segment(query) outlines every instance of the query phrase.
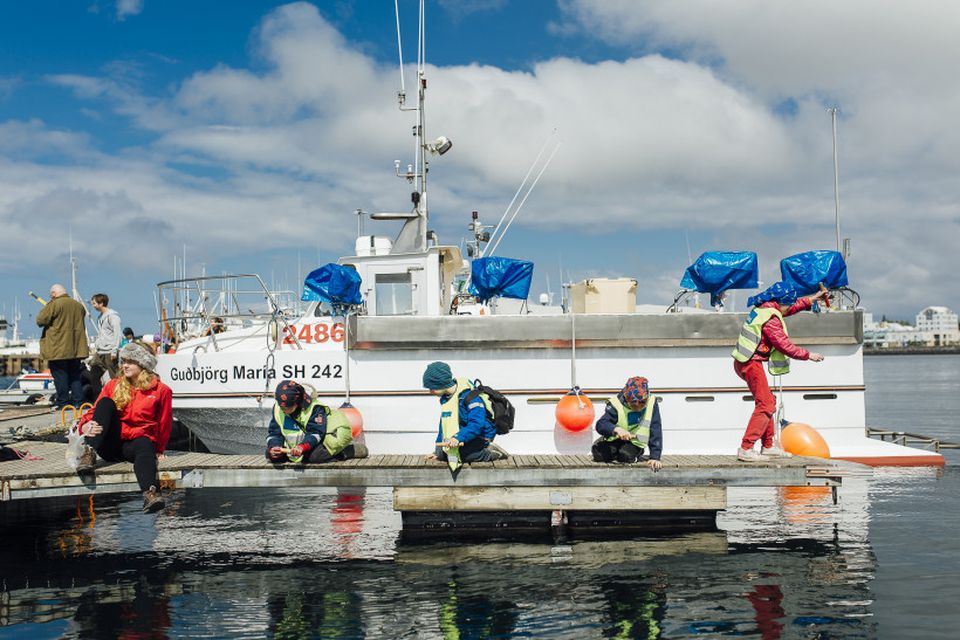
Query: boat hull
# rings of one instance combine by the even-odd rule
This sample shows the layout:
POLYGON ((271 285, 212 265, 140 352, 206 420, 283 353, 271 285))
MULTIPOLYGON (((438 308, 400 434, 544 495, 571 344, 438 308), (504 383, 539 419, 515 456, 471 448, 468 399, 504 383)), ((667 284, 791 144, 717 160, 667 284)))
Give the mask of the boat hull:
MULTIPOLYGON (((425 364, 444 359, 458 376, 480 379, 504 393, 516 407, 516 427, 497 441, 510 452, 537 454, 587 454, 596 434, 590 429, 574 434, 556 423, 555 404, 576 382, 593 402, 596 420, 601 415, 606 401, 632 375, 646 375, 661 401, 665 450, 674 453, 729 453, 737 447, 755 402, 732 368, 731 345, 743 318, 742 314, 632 315, 577 315, 575 328, 570 316, 548 317, 513 316, 476 318, 352 318, 348 332, 334 331, 330 319, 306 319, 298 330, 301 336, 336 336, 341 339, 273 345, 253 328, 248 335, 220 335, 217 351, 201 344, 183 345, 177 354, 161 356, 158 371, 174 391, 174 414, 213 451, 225 453, 262 453, 272 409, 274 388, 280 379, 291 378, 313 385, 323 402, 337 408, 346 398, 346 379, 350 375, 350 400, 363 414, 365 443, 374 454, 420 454, 429 452, 437 436, 438 401, 420 386, 425 364), (576 359, 574 368, 571 347, 576 331, 576 359), (319 330, 315 325, 327 322, 332 326, 319 330)), ((825 363, 794 362, 791 374, 773 379, 785 419, 811 424, 825 437, 835 454, 851 459, 911 455, 918 450, 895 451, 866 438, 860 314, 850 312, 791 318, 791 336, 799 343, 826 355, 825 363)), ((916 453, 924 461, 928 452, 916 453)))

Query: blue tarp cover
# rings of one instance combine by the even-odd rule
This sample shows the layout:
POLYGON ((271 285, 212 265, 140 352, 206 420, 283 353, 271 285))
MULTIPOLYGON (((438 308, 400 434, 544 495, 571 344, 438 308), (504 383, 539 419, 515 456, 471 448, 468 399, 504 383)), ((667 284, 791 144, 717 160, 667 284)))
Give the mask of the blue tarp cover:
POLYGON ((780 265, 782 281, 793 286, 801 296, 815 293, 819 288, 821 282, 829 289, 844 287, 848 284, 846 265, 842 256, 839 252, 826 250, 818 250, 801 253, 782 259, 780 265))
POLYGON ((683 288, 711 294, 711 305, 717 304, 720 294, 729 289, 749 289, 758 287, 758 269, 756 253, 747 251, 733 252, 712 251, 705 252, 692 264, 686 270, 680 284, 683 288))
POLYGON ((305 279, 301 300, 306 301, 320 300, 335 305, 354 305, 363 303, 360 291, 361 278, 355 269, 333 263, 329 263, 311 272, 305 279))
POLYGON ((472 263, 469 293, 484 301, 497 296, 526 300, 529 294, 534 266, 532 262, 499 257, 476 258, 472 263))

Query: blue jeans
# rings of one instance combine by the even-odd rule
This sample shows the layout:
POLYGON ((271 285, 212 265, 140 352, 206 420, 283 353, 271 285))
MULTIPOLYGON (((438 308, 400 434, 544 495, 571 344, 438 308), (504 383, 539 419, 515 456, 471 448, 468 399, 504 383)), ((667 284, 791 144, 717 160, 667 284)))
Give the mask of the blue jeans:
MULTIPOLYGON (((462 463, 487 462, 494 458, 488 447, 492 441, 484 438, 479 437, 464 443, 460 450, 460 458, 462 463)), ((437 446, 435 449, 435 455, 442 461, 447 461, 447 456, 441 447, 437 446)))
POLYGON ((49 368, 54 381, 56 392, 53 405, 60 406, 71 404, 78 406, 83 402, 83 394, 81 376, 83 366, 81 359, 63 359, 48 361, 49 368))

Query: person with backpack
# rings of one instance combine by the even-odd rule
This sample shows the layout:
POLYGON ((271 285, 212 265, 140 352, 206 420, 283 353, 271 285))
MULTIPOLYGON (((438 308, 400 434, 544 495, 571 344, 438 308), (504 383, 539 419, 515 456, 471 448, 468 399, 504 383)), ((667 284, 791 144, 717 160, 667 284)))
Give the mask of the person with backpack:
POLYGON ((275 390, 275 403, 266 441, 266 458, 272 462, 279 463, 285 462, 298 463, 304 462, 321 463, 368 457, 365 445, 353 442, 350 423, 343 413, 320 403, 317 398, 317 392, 308 385, 303 385, 291 380, 282 380, 275 390))
POLYGON ((438 459, 448 463, 453 472, 464 463, 496 461, 507 458, 508 454, 493 442, 498 432, 495 413, 488 393, 484 392, 467 379, 453 377, 448 363, 437 361, 429 364, 425 369, 422 380, 424 388, 439 399, 441 413, 434 453, 429 455, 427 459, 438 459))
POLYGON ((597 462, 605 462, 634 463, 641 459, 645 449, 649 448, 648 466, 654 471, 659 471, 662 467, 661 459, 663 441, 661 420, 657 397, 650 394, 648 380, 644 377, 636 376, 630 378, 618 394, 608 400, 604 414, 598 421, 595 428, 601 437, 595 441, 592 447, 593 460, 597 462))

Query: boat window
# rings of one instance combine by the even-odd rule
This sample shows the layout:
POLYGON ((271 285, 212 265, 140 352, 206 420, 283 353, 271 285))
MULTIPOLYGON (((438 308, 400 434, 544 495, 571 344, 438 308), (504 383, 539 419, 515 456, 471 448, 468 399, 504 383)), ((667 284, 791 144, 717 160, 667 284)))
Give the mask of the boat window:
POLYGON ((837 399, 837 394, 833 393, 813 393, 809 394, 804 394, 803 397, 804 400, 832 400, 837 399))
POLYGON ((686 396, 685 399, 688 402, 713 402, 716 398, 713 396, 686 396))
POLYGON ((376 312, 377 316, 396 315, 410 315, 414 314, 413 303, 413 287, 411 273, 399 273, 376 274, 375 279, 376 312))

